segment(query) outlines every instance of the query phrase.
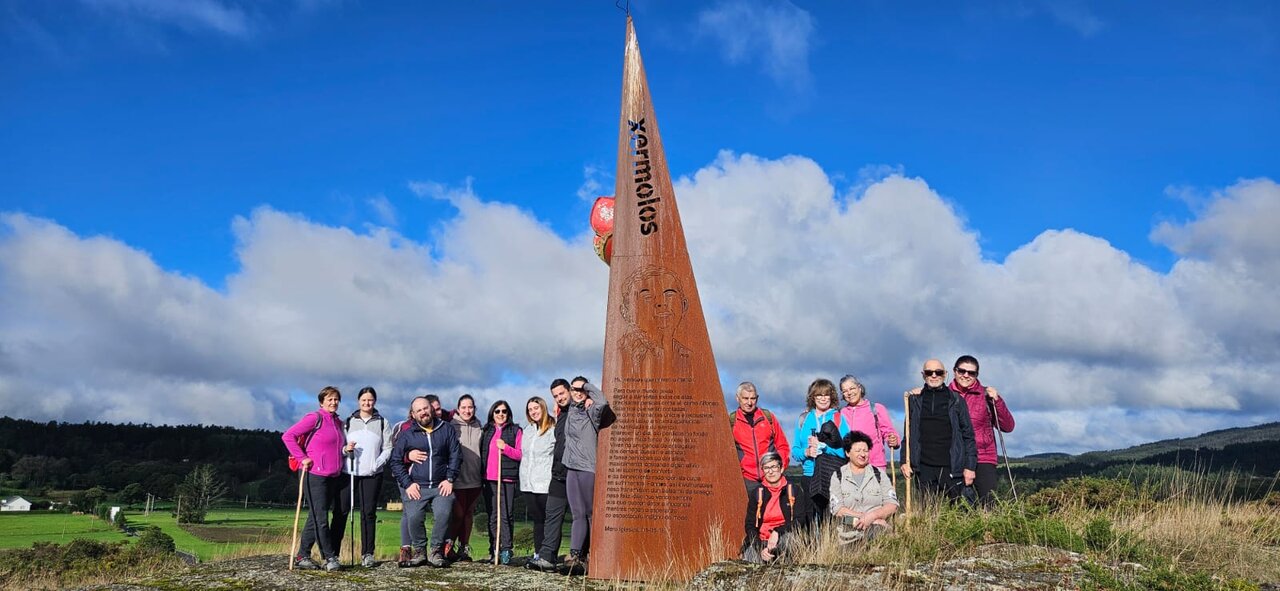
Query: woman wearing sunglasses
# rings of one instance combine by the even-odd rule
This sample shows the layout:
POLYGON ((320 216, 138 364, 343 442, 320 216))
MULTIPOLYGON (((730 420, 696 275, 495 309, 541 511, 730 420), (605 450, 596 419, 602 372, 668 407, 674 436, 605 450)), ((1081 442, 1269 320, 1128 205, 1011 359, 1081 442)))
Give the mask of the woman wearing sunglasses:
POLYGON ((501 564, 509 564, 512 556, 513 528, 512 512, 519 483, 522 437, 521 430, 513 423, 510 404, 500 399, 491 406, 481 437, 481 456, 485 461, 485 475, 484 492, 489 519, 490 554, 484 559, 491 563, 496 552, 501 564), (501 524, 497 523, 499 511, 501 515, 501 524))
POLYGON ((963 355, 957 359, 953 367, 954 377, 948 388, 965 399, 973 428, 977 452, 977 464, 974 485, 980 503, 984 506, 990 506, 993 501, 992 492, 996 484, 998 455, 994 429, 999 428, 1001 432, 1010 433, 1014 428, 1014 419, 1004 401, 995 388, 985 387, 978 380, 979 364, 975 356, 963 355))

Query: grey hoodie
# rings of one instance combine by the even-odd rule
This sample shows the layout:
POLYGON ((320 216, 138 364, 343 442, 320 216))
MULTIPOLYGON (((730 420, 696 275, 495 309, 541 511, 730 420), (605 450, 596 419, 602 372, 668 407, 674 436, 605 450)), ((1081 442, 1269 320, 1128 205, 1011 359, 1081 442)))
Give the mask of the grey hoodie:
POLYGON ((596 468, 598 432, 603 414, 609 406, 608 401, 601 390, 588 382, 585 387, 588 398, 594 402, 588 409, 582 404, 571 402, 563 420, 567 421, 566 428, 566 440, 563 458, 564 465, 572 470, 595 472, 596 468))
POLYGON ((455 412, 451 421, 457 432, 461 449, 462 459, 457 478, 454 484, 454 488, 462 489, 479 488, 484 483, 484 462, 480 455, 480 447, 482 432, 482 426, 479 420, 474 415, 469 422, 463 421, 461 417, 455 412))

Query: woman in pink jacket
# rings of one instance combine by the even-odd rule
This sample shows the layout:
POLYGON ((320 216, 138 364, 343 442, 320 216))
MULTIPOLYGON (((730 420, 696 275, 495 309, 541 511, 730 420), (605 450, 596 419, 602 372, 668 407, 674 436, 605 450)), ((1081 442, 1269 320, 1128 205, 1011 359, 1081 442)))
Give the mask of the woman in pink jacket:
POLYGON ((980 503, 989 507, 993 499, 991 494, 997 480, 997 469, 998 455, 994 429, 998 427, 1002 432, 1009 433, 1014 429, 1014 420, 1003 399, 995 388, 985 387, 978 380, 979 364, 975 356, 963 355, 957 359, 953 367, 954 378, 949 387, 963 397, 967 405, 974 432, 977 451, 977 466, 974 484, 980 503))
POLYGON ((342 466, 346 437, 337 412, 341 396, 339 390, 332 386, 327 386, 318 393, 319 410, 308 414, 284 432, 282 439, 291 456, 307 470, 305 477, 305 496, 309 509, 295 561, 297 567, 303 569, 316 569, 320 566, 311 559, 311 550, 318 542, 325 571, 339 570, 340 566, 338 556, 340 550, 332 532, 334 528, 340 533, 344 525, 340 520, 329 523, 330 510, 337 502, 343 481, 342 466))
POLYGON ((865 398, 865 389, 856 377, 846 374, 839 382, 839 389, 847 405, 840 412, 842 422, 841 433, 852 431, 860 431, 870 436, 872 440, 868 463, 884 470, 887 465, 883 441, 887 440, 889 446, 896 449, 899 445, 899 436, 893 426, 893 422, 884 406, 878 403, 873 405, 865 398))

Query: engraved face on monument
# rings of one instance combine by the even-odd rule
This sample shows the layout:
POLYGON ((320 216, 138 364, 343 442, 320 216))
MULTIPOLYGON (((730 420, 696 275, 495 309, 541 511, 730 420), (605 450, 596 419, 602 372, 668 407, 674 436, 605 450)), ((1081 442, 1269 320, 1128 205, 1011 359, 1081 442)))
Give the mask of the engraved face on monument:
POLYGON ((689 376, 691 371, 690 358, 692 351, 677 339, 677 332, 688 311, 689 303, 678 277, 671 270, 651 265, 642 268, 628 277, 623 286, 623 299, 621 313, 631 328, 622 338, 621 346, 624 352, 624 375, 639 374, 689 376))

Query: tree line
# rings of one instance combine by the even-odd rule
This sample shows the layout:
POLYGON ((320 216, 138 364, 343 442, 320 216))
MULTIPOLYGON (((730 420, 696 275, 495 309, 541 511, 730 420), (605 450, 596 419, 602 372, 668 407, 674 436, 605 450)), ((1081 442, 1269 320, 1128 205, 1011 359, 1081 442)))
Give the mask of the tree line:
MULTIPOLYGON (((199 466, 208 465, 226 489, 225 499, 264 503, 290 504, 296 499, 297 475, 288 469, 287 454, 279 432, 218 426, 129 424, 46 422, 0 417, 0 488, 46 498, 54 490, 76 490, 96 497, 83 501, 91 503, 106 498, 125 503, 141 503, 148 495, 177 500, 183 481, 199 466)), ((381 492, 384 500, 396 497, 397 490, 388 476, 381 492)))

